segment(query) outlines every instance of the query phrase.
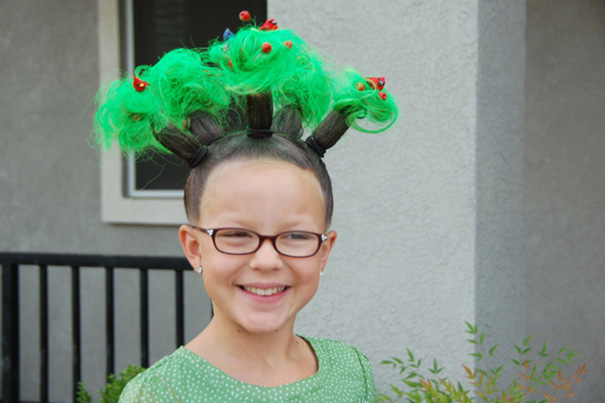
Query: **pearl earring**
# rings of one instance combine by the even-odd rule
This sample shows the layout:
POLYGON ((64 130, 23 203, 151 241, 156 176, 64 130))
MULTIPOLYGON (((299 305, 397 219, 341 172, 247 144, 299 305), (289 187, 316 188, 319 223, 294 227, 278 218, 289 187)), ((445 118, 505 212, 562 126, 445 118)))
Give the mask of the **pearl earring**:
POLYGON ((202 266, 197 266, 197 268, 195 268, 196 273, 201 274, 202 274, 203 270, 202 266))

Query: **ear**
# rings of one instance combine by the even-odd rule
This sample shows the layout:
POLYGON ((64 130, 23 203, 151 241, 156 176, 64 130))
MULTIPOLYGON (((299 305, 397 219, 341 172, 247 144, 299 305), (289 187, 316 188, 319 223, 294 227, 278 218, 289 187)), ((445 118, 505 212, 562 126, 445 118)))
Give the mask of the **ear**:
POLYGON ((179 239, 184 252, 189 262, 193 268, 195 268, 202 265, 201 245, 199 239, 200 232, 188 225, 182 225, 179 229, 179 239))
POLYGON ((335 231, 331 231, 326 234, 328 238, 322 244, 318 253, 320 254, 320 271, 323 272, 326 265, 330 253, 333 247, 337 237, 337 233, 335 231))

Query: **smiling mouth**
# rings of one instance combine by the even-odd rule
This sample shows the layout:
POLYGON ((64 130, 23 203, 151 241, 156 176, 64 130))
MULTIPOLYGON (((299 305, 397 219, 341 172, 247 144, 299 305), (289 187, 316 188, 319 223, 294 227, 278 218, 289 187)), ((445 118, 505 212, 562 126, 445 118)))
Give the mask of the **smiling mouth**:
POLYGON ((270 296, 279 293, 283 292, 286 288, 285 286, 269 288, 261 288, 245 286, 241 286, 241 288, 248 292, 261 296, 270 296))

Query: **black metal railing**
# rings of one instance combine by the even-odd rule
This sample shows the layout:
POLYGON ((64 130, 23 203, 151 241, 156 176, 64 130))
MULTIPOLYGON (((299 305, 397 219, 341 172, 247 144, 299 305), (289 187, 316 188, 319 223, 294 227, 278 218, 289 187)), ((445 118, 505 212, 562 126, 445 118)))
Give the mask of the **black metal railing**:
POLYGON ((0 253, 0 263, 2 270, 2 402, 20 402, 20 309, 19 304, 20 274, 23 269, 32 270, 31 266, 37 266, 39 271, 40 381, 39 402, 49 402, 49 378, 48 329, 49 323, 48 300, 49 295, 48 272, 55 267, 71 267, 72 367, 73 398, 75 402, 77 390, 77 384, 81 379, 82 356, 81 352, 80 271, 89 268, 105 268, 105 291, 106 371, 107 375, 114 372, 115 354, 114 291, 114 269, 138 269, 140 284, 140 348, 141 366, 149 367, 149 299, 148 278, 150 270, 174 270, 175 278, 176 347, 184 344, 184 272, 192 269, 186 259, 170 257, 85 255, 63 254, 0 253))

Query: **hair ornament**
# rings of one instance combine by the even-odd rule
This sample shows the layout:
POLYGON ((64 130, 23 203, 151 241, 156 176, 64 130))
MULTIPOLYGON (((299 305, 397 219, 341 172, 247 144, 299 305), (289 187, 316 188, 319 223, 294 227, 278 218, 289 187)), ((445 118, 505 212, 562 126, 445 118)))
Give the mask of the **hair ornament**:
MULTIPOLYGON (((330 106, 333 80, 322 59, 303 40, 290 30, 262 30, 249 26, 244 26, 228 41, 229 47, 225 49, 225 42, 216 41, 210 44, 207 54, 209 62, 221 68, 224 87, 235 96, 245 96, 249 94, 272 93, 276 109, 289 105, 297 105, 300 110, 303 124, 308 127, 315 127, 327 112, 330 106)), ((266 26, 273 22, 269 20, 266 26)))
POLYGON ((141 92, 149 85, 149 83, 143 80, 142 80, 135 75, 134 78, 133 82, 133 86, 136 91, 141 92))
POLYGON ((263 129, 247 128, 246 135, 250 138, 260 139, 267 138, 272 136, 274 132, 270 129, 263 129))
MULTIPOLYGON (((133 78, 125 77, 114 82, 97 95, 96 99, 98 106, 94 121, 94 127, 96 134, 95 143, 109 149, 114 140, 118 141, 121 148, 125 150, 141 151, 147 149, 151 143, 157 148, 162 148, 153 135, 153 131, 159 131, 167 124, 167 120, 161 110, 161 104, 155 95, 154 87, 145 85, 146 91, 139 90, 134 83, 133 78)), ((135 72, 135 76, 141 81, 150 82, 144 69, 140 68, 135 72)))
MULTIPOLYGON (((397 108, 394 100, 385 89, 385 77, 365 77, 350 68, 340 76, 335 76, 321 57, 291 30, 279 29, 274 19, 269 19, 258 28, 254 23, 246 24, 236 32, 226 29, 221 40, 215 40, 205 49, 176 49, 167 53, 153 66, 138 66, 134 73, 134 78, 124 78, 113 83, 102 100, 98 95, 99 108, 95 116, 97 143, 109 147, 116 138, 124 151, 148 151, 171 152, 181 157, 192 169, 201 164, 212 143, 236 131, 242 131, 250 138, 260 139, 271 137, 274 132, 301 139, 305 127, 313 133, 305 139, 305 144, 321 157, 336 143, 349 127, 371 133, 381 132, 391 126, 397 118, 397 108)), ((242 11, 239 16, 244 23, 251 20, 250 12, 242 11)))
POLYGON ((264 42, 261 46, 263 53, 270 53, 272 49, 272 45, 268 42, 264 42))
POLYGON ((187 162, 188 165, 190 169, 192 169, 196 167, 200 164, 207 153, 208 152, 208 148, 204 146, 201 146, 196 152, 187 162))
POLYGON ((334 95, 334 102, 332 107, 334 111, 339 111, 346 116, 346 124, 360 131, 370 133, 379 133, 389 128, 395 121, 398 115, 397 107, 394 99, 384 89, 385 81, 384 77, 371 77, 364 79, 359 73, 352 69, 347 69, 344 73, 338 85, 340 88, 334 95), (364 82, 368 85, 362 90, 358 84, 364 82), (362 119, 366 121, 363 125, 359 124, 362 119), (382 91, 378 89, 382 87, 382 91))
POLYGON ((386 82, 384 77, 368 77, 367 76, 366 81, 373 89, 378 89, 376 90, 382 91, 384 87, 386 82))
POLYGON ((278 28, 277 21, 276 23, 275 19, 269 19, 262 25, 258 28, 261 31, 270 31, 277 30, 278 28))
POLYGON ((223 41, 227 41, 228 39, 234 35, 234 33, 228 28, 226 28, 223 34, 223 41))
POLYGON ((242 22, 246 22, 250 20, 251 19, 251 15, 249 11, 244 10, 239 13, 239 18, 242 22))
POLYGON ((321 146, 317 140, 314 135, 310 135, 305 139, 305 143, 321 158, 323 158, 326 152, 326 149, 321 146))

